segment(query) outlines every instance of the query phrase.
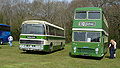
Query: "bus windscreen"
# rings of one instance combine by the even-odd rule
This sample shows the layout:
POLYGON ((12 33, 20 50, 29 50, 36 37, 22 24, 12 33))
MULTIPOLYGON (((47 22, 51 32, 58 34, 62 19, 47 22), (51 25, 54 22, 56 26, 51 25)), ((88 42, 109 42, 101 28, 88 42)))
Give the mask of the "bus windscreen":
POLYGON ((23 24, 22 27, 22 34, 39 34, 44 35, 45 33, 44 25, 42 24, 23 24))
POLYGON ((89 42, 100 42, 100 32, 74 32, 74 41, 78 41, 89 42))

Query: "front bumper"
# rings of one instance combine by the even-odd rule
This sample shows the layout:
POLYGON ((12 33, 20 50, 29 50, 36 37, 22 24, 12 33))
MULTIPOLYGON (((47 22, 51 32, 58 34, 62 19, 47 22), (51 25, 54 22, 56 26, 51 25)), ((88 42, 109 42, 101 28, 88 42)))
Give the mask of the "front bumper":
POLYGON ((37 51, 43 51, 44 49, 44 45, 40 45, 28 44, 21 44, 19 47, 19 49, 26 51, 26 50, 37 51))

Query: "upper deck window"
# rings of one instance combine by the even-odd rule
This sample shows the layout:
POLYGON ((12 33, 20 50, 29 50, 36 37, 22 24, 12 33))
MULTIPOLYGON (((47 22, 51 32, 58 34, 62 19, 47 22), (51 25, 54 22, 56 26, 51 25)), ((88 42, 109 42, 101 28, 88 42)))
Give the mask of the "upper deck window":
POLYGON ((88 14, 88 19, 100 19, 100 11, 89 11, 88 14))
POLYGON ((86 19, 87 15, 87 12, 85 11, 76 11, 75 19, 86 19))
POLYGON ((100 11, 76 11, 75 15, 75 19, 100 19, 100 11))

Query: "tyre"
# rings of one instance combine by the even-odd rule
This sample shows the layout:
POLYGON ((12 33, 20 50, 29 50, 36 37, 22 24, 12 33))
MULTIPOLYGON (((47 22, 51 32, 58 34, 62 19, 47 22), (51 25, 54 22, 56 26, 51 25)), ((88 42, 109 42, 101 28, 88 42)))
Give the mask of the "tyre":
POLYGON ((69 54, 69 56, 73 58, 77 58, 77 55, 72 55, 70 51, 69 54))
POLYGON ((49 48, 49 53, 51 53, 53 48, 53 44, 51 42, 49 48))
POLYGON ((61 41, 60 49, 63 49, 63 43, 61 41))

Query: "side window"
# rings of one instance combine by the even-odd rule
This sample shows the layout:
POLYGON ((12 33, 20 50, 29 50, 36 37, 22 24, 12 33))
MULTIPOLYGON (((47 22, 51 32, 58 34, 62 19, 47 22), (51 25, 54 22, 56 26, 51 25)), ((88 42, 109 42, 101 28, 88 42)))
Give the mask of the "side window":
POLYGON ((57 33, 59 33, 57 28, 55 28, 55 35, 58 36, 60 35, 57 33))
POLYGON ((64 31, 60 29, 56 29, 56 35, 59 36, 64 36, 64 31))
POLYGON ((49 27, 49 34, 51 35, 55 35, 55 32, 54 29, 55 31, 54 27, 50 26, 49 27))
POLYGON ((49 27, 50 26, 46 25, 46 34, 49 35, 49 27))
POLYGON ((57 36, 61 36, 61 34, 60 29, 56 29, 56 34, 57 36))

